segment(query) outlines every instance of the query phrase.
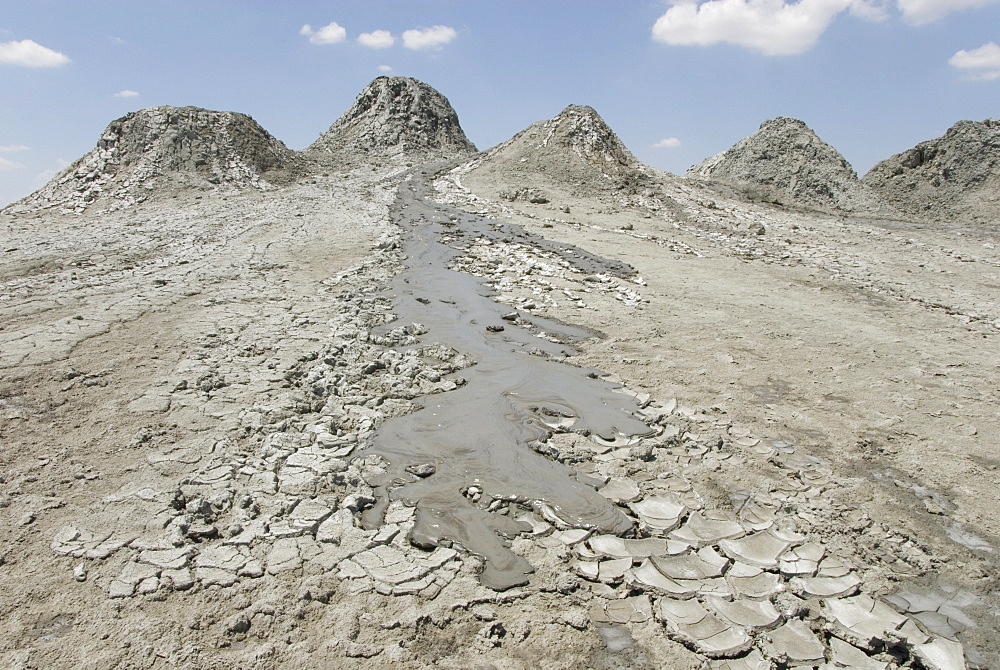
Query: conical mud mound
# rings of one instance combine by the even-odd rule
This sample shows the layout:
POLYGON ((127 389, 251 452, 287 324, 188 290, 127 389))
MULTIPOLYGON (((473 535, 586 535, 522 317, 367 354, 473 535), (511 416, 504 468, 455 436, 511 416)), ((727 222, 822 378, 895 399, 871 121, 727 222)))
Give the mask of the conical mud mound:
POLYGON ((724 152, 709 158, 688 170, 687 176, 721 182, 735 187, 754 199, 810 209, 854 211, 874 211, 880 209, 877 199, 860 184, 852 167, 837 150, 822 140, 802 121, 785 116, 762 122, 760 129, 724 152))
POLYGON ((508 140, 487 151, 470 165, 472 175, 506 187, 501 196, 511 199, 545 200, 545 188, 563 189, 580 194, 604 193, 610 191, 634 191, 645 179, 642 166, 598 113, 589 106, 570 105, 553 118, 535 123, 508 140))
POLYGON ((980 122, 961 121, 952 126, 943 137, 923 142, 911 149, 880 162, 861 180, 901 211, 912 216, 934 220, 950 220, 958 217, 981 223, 1000 223, 1000 119, 988 119, 980 122))
POLYGON ((591 177, 602 175, 607 178, 617 178, 633 171, 638 162, 613 131, 593 108, 586 106, 570 105, 552 119, 536 123, 507 141, 488 151, 483 161, 526 171, 544 172, 553 175, 564 173, 568 176, 591 177))
POLYGON ((430 86, 415 79, 403 77, 378 77, 360 93, 355 102, 337 121, 306 150, 334 154, 344 160, 352 160, 400 158, 417 161, 451 158, 474 152, 476 148, 464 134, 455 111, 445 96, 430 86))
POLYGON ((160 106, 133 112, 110 123, 95 148, 59 174, 37 192, 8 207, 6 211, 15 213, 56 208, 79 213, 95 203, 109 211, 140 202, 164 186, 164 179, 181 186, 206 187, 223 184, 239 187, 267 188, 263 173, 286 166, 293 153, 248 116, 239 113, 214 111, 193 107, 160 106))

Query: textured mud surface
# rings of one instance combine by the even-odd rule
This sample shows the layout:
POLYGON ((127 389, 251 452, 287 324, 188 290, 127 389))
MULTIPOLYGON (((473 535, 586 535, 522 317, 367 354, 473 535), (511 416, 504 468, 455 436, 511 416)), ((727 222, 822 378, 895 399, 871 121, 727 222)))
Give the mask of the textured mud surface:
MULTIPOLYGON (((423 155, 465 154, 451 107, 410 80, 374 81, 329 144, 365 137, 384 161, 299 154, 275 183, 205 181, 197 156, 234 156, 212 113, 193 113, 191 144, 155 143, 126 162, 166 170, 143 199, 110 187, 58 206, 27 200, 0 216, 0 448, 4 544, 0 560, 0 666, 14 668, 255 668, 372 667, 531 668, 988 668, 1000 666, 997 582, 1000 512, 995 444, 1000 431, 1000 281, 996 231, 961 221, 949 226, 817 214, 750 202, 730 191, 639 166, 593 109, 577 106, 454 168, 405 166, 423 155), (448 132, 406 134, 409 113, 448 132)), ((130 179, 122 159, 96 178, 130 179)), ((249 155, 272 145, 248 131, 249 155)), ((146 147, 142 137, 122 137, 120 147, 146 147)), ((57 179, 49 196, 75 191, 57 179)))

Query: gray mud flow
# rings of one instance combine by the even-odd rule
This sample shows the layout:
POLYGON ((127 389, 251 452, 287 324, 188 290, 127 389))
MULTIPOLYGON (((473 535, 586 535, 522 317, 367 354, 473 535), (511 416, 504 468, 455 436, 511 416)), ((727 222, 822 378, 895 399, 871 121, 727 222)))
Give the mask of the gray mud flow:
POLYGON ((449 269, 465 245, 484 238, 504 242, 519 241, 542 245, 584 270, 626 276, 634 272, 629 266, 532 236, 518 226, 485 219, 429 200, 431 168, 424 168, 402 184, 391 214, 402 229, 403 268, 387 288, 397 320, 371 333, 373 341, 417 346, 407 334, 421 334, 423 343, 439 343, 457 350, 475 363, 460 372, 466 382, 453 391, 425 397, 418 412, 385 421, 366 452, 380 455, 390 463, 384 481, 375 482, 379 502, 365 517, 366 526, 380 525, 385 507, 393 499, 417 508, 410 540, 419 547, 456 544, 484 558, 487 564, 480 578, 483 585, 500 590, 527 583, 532 566, 511 551, 507 540, 531 528, 515 518, 520 505, 531 508, 555 524, 617 534, 629 533, 633 524, 619 509, 590 486, 575 479, 575 471, 532 450, 551 436, 553 430, 569 430, 614 444, 655 432, 635 415, 636 401, 596 371, 567 364, 563 359, 574 353, 570 343, 592 337, 595 333, 525 314, 512 315, 510 307, 493 301, 491 289, 478 277, 449 269))

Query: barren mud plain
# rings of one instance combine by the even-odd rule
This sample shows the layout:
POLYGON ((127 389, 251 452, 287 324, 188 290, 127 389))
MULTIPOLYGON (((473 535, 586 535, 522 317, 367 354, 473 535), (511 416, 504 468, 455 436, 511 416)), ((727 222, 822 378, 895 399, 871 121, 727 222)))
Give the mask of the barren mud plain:
POLYGON ((758 134, 680 177, 639 164, 592 108, 571 106, 489 151, 475 152, 442 94, 412 79, 382 77, 309 149, 294 153, 245 116, 187 108, 152 108, 113 122, 95 149, 38 192, 0 212, 0 525, 0 666, 7 668, 809 668, 1000 668, 1000 495, 1000 249, 1000 121, 955 126, 945 156, 976 174, 960 185, 940 182, 963 172, 925 148, 857 179, 834 150, 793 119, 767 121, 758 134))

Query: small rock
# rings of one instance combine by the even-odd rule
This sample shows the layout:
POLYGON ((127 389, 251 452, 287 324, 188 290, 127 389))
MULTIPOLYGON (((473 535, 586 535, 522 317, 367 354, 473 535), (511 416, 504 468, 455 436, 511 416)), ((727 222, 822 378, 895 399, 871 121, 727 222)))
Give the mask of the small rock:
POLYGON ((407 466, 406 471, 418 477, 424 478, 434 474, 436 472, 436 468, 433 464, 427 463, 422 464, 407 466))
POLYGON ((584 610, 570 610, 559 615, 555 621, 569 626, 577 630, 586 630, 590 622, 588 615, 584 610))
POLYGON ((229 634, 239 634, 246 633, 251 627, 251 619, 245 614, 239 614, 233 616, 227 621, 225 630, 229 634))
POLYGON ((79 582, 83 582, 87 580, 88 572, 86 565, 84 563, 80 563, 74 568, 73 572, 75 580, 79 582))
POLYGON ((195 583, 191 570, 185 568, 177 570, 164 570, 161 574, 161 579, 169 580, 167 586, 178 591, 183 591, 193 587, 195 583))
POLYGON ((257 578, 263 576, 264 570, 262 562, 258 559, 253 559, 249 561, 241 568, 237 572, 238 576, 244 576, 252 578, 257 578))
POLYGON ((110 583, 109 590, 109 598, 122 598, 132 596, 135 590, 135 585, 119 580, 115 579, 110 583))
POLYGON ((369 496, 355 493, 345 497, 341 507, 348 509, 354 514, 358 514, 374 505, 376 500, 369 496))

